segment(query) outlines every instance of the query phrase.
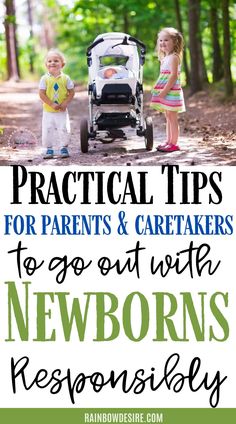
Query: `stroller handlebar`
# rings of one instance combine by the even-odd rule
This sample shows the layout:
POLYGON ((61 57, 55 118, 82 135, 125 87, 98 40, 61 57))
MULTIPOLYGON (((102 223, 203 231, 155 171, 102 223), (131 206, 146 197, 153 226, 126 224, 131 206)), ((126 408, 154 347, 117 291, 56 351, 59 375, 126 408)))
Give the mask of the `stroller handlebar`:
MULTIPOLYGON (((145 44, 143 43, 139 40, 134 37, 130 36, 128 37, 128 41, 134 42, 136 45, 140 47, 140 60, 141 64, 144 64, 145 60, 146 48, 145 44)), ((105 41, 103 37, 101 37, 93 42, 87 49, 87 60, 88 66, 91 66, 92 62, 91 55, 91 50, 99 44, 105 41)), ((122 44, 127 45, 127 36, 125 36, 122 43, 121 41, 119 44, 122 45, 122 44)))
POLYGON ((89 46, 87 49, 87 56, 90 56, 91 54, 91 50, 96 46, 105 40, 103 39, 105 38, 99 38, 99 39, 95 41, 90 45, 89 46))
POLYGON ((146 52, 146 47, 144 43, 143 43, 139 40, 134 37, 131 36, 127 39, 134 42, 140 47, 140 48, 144 50, 143 53, 144 55, 146 52))

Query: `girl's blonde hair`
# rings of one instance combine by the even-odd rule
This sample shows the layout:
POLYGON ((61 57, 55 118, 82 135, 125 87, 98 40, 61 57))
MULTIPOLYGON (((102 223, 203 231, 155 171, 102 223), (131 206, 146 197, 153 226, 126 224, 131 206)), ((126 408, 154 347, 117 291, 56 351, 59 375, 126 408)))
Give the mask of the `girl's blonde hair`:
POLYGON ((156 46, 158 58, 160 60, 162 60, 165 55, 161 50, 159 44, 159 40, 160 34, 164 32, 168 34, 171 38, 173 41, 173 45, 174 47, 173 52, 177 54, 179 56, 180 60, 182 59, 184 44, 183 36, 182 35, 179 31, 172 27, 165 27, 167 28, 163 28, 158 34, 157 39, 157 44, 156 46))
POLYGON ((53 49, 50 49, 47 53, 45 57, 45 64, 47 60, 49 55, 54 55, 59 57, 63 65, 63 67, 66 63, 65 57, 64 54, 57 49, 51 48, 53 49))

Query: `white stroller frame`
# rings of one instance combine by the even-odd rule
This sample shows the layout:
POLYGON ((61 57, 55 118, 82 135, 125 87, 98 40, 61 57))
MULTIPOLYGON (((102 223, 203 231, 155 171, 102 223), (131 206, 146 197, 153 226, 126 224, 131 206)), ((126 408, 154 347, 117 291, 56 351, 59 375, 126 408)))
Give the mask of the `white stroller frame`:
POLYGON ((143 66, 145 59, 146 47, 142 42, 127 34, 123 33, 106 33, 98 36, 91 45, 87 48, 87 59, 89 74, 88 94, 89 98, 89 122, 84 119, 81 122, 80 132, 81 144, 81 151, 85 154, 88 150, 88 142, 89 138, 95 139, 96 137, 104 143, 113 141, 117 138, 127 139, 121 128, 129 126, 133 128, 137 128, 136 132, 138 136, 144 136, 147 150, 151 150, 153 146, 153 132, 152 121, 150 117, 144 119, 143 114, 143 66), (104 71, 109 68, 113 68, 117 73, 109 79, 104 79, 104 71), (102 58, 108 59, 113 58, 115 63, 107 66, 102 64, 102 58), (120 60, 125 61, 125 66, 115 64, 120 60), (97 109, 94 115, 94 106, 97 109), (109 112, 106 111, 109 104, 109 112), (103 111, 100 110, 101 105, 103 111), (111 110, 115 108, 115 112, 111 110))

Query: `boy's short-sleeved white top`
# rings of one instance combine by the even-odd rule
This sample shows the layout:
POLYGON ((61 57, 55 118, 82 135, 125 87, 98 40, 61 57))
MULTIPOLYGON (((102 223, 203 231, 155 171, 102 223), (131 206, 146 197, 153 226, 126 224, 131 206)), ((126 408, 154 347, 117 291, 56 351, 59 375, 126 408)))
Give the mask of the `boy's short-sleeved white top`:
MULTIPOLYGON (((41 77, 39 84, 39 89, 46 90, 46 78, 52 74, 49 73, 47 73, 41 77)), ((64 74, 63 74, 66 78, 66 85, 67 89, 72 89, 74 88, 74 84, 70 77, 68 75, 64 74)), ((62 73, 56 77, 54 78, 58 78, 63 75, 62 74, 62 73)))

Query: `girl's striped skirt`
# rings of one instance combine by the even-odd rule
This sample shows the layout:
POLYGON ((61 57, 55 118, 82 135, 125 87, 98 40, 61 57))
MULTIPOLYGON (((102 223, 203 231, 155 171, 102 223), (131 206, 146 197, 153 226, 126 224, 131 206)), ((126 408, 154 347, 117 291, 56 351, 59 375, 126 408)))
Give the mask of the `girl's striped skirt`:
POLYGON ((180 83, 179 75, 174 85, 168 93, 165 98, 159 98, 159 94, 166 84, 170 75, 170 71, 165 70, 161 72, 156 84, 152 90, 151 107, 162 112, 164 112, 168 110, 180 113, 185 111, 185 105, 183 93, 180 83))

